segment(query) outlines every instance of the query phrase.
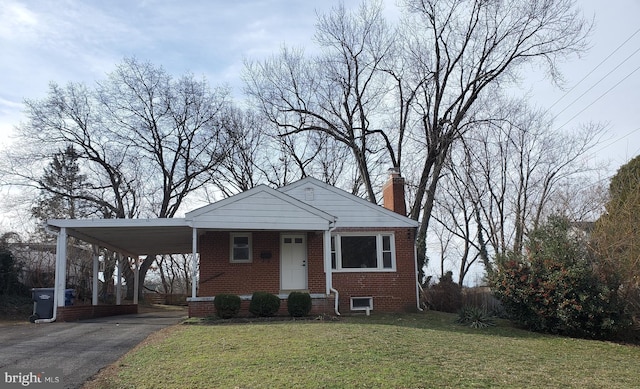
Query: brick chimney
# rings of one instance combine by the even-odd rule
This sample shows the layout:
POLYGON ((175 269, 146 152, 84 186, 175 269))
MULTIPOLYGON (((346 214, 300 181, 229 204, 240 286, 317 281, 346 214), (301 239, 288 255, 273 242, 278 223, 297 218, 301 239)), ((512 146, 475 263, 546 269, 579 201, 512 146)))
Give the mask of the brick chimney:
POLYGON ((383 187, 383 206, 388 209, 401 215, 406 216, 405 189, 405 180, 400 176, 399 168, 395 167, 388 170, 389 178, 383 187))

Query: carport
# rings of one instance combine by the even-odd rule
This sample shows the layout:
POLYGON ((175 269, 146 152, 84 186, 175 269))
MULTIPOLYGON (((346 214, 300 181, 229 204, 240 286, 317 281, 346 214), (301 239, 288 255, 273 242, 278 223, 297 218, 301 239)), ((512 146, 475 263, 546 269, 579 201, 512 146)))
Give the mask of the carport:
MULTIPOLYGON (((322 233, 322 262, 326 295, 332 292, 331 241, 331 230, 335 225, 337 218, 294 197, 263 185, 259 185, 249 190, 189 212, 182 218, 136 219, 93 219, 89 220, 61 219, 48 220, 47 229, 57 234, 54 304, 53 319, 38 322, 48 322, 56 320, 56 315, 63 312, 62 320, 68 320, 68 311, 85 309, 89 311, 83 318, 137 312, 139 281, 139 260, 142 256, 160 254, 192 254, 192 283, 190 303, 197 302, 198 245, 198 234, 210 231, 314 231, 322 233), (92 306, 65 307, 67 240, 70 236, 94 245, 93 256, 92 306), (135 276, 133 305, 123 306, 120 294, 121 278, 119 276, 115 307, 123 307, 114 311, 112 306, 98 305, 98 283, 99 251, 100 247, 119 253, 121 257, 117 264, 120 275, 125 256, 133 259, 135 276)), ((209 302, 210 296, 202 296, 209 302)))
MULTIPOLYGON (((60 316, 69 316, 85 318, 137 312, 139 284, 138 265, 140 257, 150 254, 193 254, 192 277, 196 279, 197 259, 197 229, 192 227, 186 219, 176 218, 163 218, 159 219, 94 219, 88 220, 60 219, 48 220, 48 230, 57 234, 53 319, 37 319, 38 323, 55 321, 60 316), (65 307, 67 240, 69 235, 93 245, 93 269, 92 302, 91 306, 65 307), (98 305, 98 292, 99 248, 106 248, 119 254, 118 274, 122 274, 122 267, 126 257, 134 258, 135 285, 133 305, 122 305, 121 287, 121 277, 118 277, 118 284, 116 290, 116 305, 98 305)), ((192 287, 192 296, 196 295, 196 282, 192 287)))

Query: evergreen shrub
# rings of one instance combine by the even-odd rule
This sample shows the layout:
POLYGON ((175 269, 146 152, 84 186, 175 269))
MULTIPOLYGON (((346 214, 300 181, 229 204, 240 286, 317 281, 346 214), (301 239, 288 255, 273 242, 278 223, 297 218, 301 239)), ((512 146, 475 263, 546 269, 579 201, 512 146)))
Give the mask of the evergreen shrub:
POLYGON ((239 313, 241 306, 241 300, 239 296, 231 294, 220 294, 215 297, 214 301, 214 305, 216 310, 216 314, 223 319, 227 319, 235 317, 239 313))
POLYGON ((249 310, 253 315, 261 317, 270 317, 275 315, 278 311, 280 307, 281 302, 279 297, 275 295, 265 292, 254 292, 249 306, 249 310))
POLYGON ((293 317, 303 317, 308 315, 311 310, 312 306, 312 301, 311 297, 309 293, 301 292, 296 292, 294 291, 289 294, 287 301, 287 307, 289 315, 293 317))

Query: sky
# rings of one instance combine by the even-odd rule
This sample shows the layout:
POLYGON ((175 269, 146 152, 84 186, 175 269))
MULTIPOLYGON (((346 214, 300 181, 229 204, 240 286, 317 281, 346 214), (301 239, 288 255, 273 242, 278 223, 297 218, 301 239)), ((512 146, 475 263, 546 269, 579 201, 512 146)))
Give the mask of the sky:
MULTIPOLYGON (((338 4, 340 0, 306 1, 282 0, 193 0, 181 1, 159 0, 2 0, 0 10, 0 148, 9 144, 15 126, 22 120, 23 100, 43 98, 52 80, 62 85, 72 81, 90 84, 101 79, 126 57, 132 56, 163 66, 169 73, 178 75, 188 72, 205 76, 212 85, 225 84, 231 86, 237 98, 242 99, 241 75, 245 59, 259 60, 277 52, 283 45, 312 47, 316 13, 323 13, 338 4)), ((526 70, 520 91, 556 117, 556 125, 569 130, 582 123, 593 121, 607 123, 607 132, 592 158, 610 162, 608 175, 640 152, 640 34, 637 18, 640 13, 640 0, 577 0, 586 18, 593 18, 595 22, 590 51, 581 58, 574 58, 560 67, 565 76, 564 91, 554 87, 535 69, 526 70)), ((392 19, 398 15, 394 0, 384 0, 386 11, 392 19)), ((359 0, 345 0, 345 5, 351 9, 359 4, 359 0)))
MULTIPOLYGON (((101 79, 126 57, 134 56, 162 66, 171 74, 180 75, 186 72, 205 76, 212 85, 227 84, 237 99, 242 99, 241 73, 246 59, 260 60, 278 52, 282 45, 312 48, 316 16, 339 4, 339 0, 308 1, 280 0, 109 0, 0 0, 0 147, 10 147, 14 127, 22 121, 23 100, 44 98, 51 81, 64 85, 69 82, 93 83, 101 79)), ((640 25, 637 20, 640 13, 640 0, 577 0, 585 16, 595 22, 589 52, 579 58, 573 58, 559 67, 565 76, 564 91, 552 86, 537 69, 524 69, 522 84, 515 93, 529 94, 532 102, 556 116, 555 125, 569 131, 582 123, 593 121, 605 123, 607 129, 601 143, 588 159, 609 163, 604 179, 608 178, 623 164, 640 153, 640 25)), ((394 0, 385 0, 385 11, 392 20, 398 15, 394 0)), ((347 8, 357 7, 359 0, 344 0, 347 8)))
MULTIPOLYGON (((231 86, 236 97, 242 99, 241 75, 245 59, 261 59, 277 52, 283 45, 312 47, 316 12, 323 13, 338 4, 339 0, 310 1, 276 0, 207 1, 131 0, 2 0, 0 14, 0 147, 9 143, 15 126, 22 120, 23 99, 44 98, 50 81, 62 84, 72 81, 90 84, 102 78, 126 57, 133 56, 162 66, 171 73, 178 75, 187 72, 205 76, 212 85, 225 84, 231 86)), ((581 123, 596 121, 607 123, 607 132, 594 158, 611 161, 610 174, 640 152, 640 30, 637 18, 640 13, 640 0, 578 0, 577 4, 588 18, 593 18, 595 22, 590 51, 581 58, 575 58, 560 66, 565 76, 564 91, 554 87, 534 68, 525 72, 521 92, 529 94, 533 102, 556 115, 556 125, 569 130, 581 123)), ((394 0, 385 0, 386 12, 393 18, 397 13, 394 0)), ((346 7, 357 7, 359 0, 345 0, 346 7)))

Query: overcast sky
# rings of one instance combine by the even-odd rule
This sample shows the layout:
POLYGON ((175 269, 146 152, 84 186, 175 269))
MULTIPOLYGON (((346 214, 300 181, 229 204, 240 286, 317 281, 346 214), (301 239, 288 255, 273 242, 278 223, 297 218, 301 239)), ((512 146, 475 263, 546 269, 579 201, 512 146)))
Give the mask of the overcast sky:
MULTIPOLYGON (((259 59, 278 51, 283 44, 311 46, 316 12, 324 12, 339 3, 335 0, 312 1, 262 0, 141 1, 127 0, 1 0, 0 9, 0 143, 6 145, 14 127, 22 118, 22 99, 44 97, 50 81, 64 84, 70 81, 82 81, 90 84, 101 78, 126 56, 133 56, 165 67, 170 73, 178 75, 190 71, 197 75, 205 75, 212 85, 226 83, 233 87, 235 95, 241 97, 242 86, 240 76, 245 58, 259 59)), ((592 48, 588 55, 564 65, 567 88, 571 88, 629 38, 628 42, 550 110, 559 115, 555 125, 568 129, 580 122, 593 120, 608 122, 607 137, 593 158, 611 160, 611 174, 621 165, 640 152, 640 22, 640 0, 579 0, 578 4, 588 18, 595 17, 596 24, 592 39, 592 48)), ((524 81, 523 93, 529 91, 533 101, 546 108, 564 94, 549 86, 541 75, 534 72, 524 81)), ((391 16, 397 14, 394 0, 385 0, 387 11, 391 16)), ((356 7, 359 0, 345 0, 346 7, 356 7)))

